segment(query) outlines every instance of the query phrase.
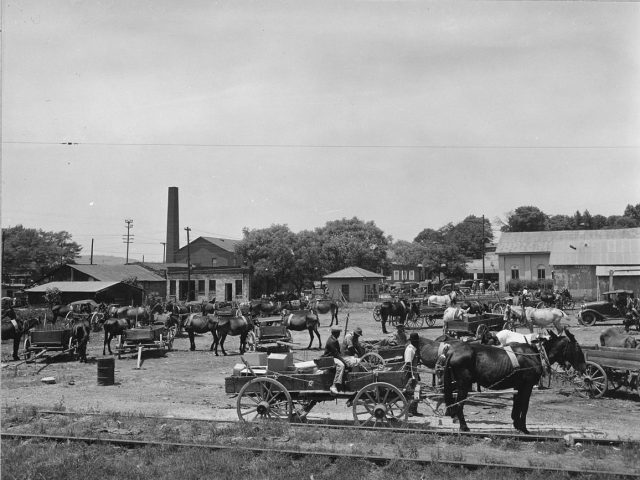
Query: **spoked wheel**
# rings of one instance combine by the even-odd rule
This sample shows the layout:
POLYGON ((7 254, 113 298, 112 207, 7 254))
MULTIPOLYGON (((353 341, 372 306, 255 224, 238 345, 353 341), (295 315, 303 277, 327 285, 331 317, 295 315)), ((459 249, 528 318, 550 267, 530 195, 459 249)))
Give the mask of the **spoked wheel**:
POLYGON ((355 425, 381 427, 392 427, 406 422, 409 404, 402 392, 396 387, 390 384, 382 382, 376 382, 366 386, 359 391, 353 401, 353 413, 355 425))
POLYGON ((380 322, 381 320, 381 308, 379 305, 375 307, 373 311, 373 317, 376 322, 380 322))
POLYGON ((427 327, 431 327, 435 326, 436 320, 436 319, 434 316, 428 315, 425 320, 426 322, 427 327))
POLYGON ((278 421, 289 421, 292 413, 292 402, 290 394, 284 386, 279 382, 270 378, 264 377, 262 378, 255 378, 243 386, 239 393, 237 403, 237 413, 240 420, 246 422, 273 420, 278 421))
POLYGON ((583 376, 584 389, 586 390, 590 398, 601 398, 607 390, 607 382, 608 382, 606 373, 602 367, 594 362, 586 361, 586 370, 583 376))
POLYGON ((491 312, 495 314, 504 314, 507 306, 505 303, 500 302, 495 304, 492 307, 491 312))
POLYGON ((63 324, 64 327, 66 328, 70 328, 73 323, 74 319, 74 312, 70 311, 71 312, 68 312, 64 319, 63 324))
POLYGON ((359 365, 367 372, 370 372, 379 369, 385 365, 385 360, 378 354, 374 352, 370 352, 364 354, 360 359, 359 365))
POLYGON ((254 352, 256 349, 256 344, 257 342, 255 333, 251 331, 247 334, 246 343, 246 347, 247 351, 254 352))
POLYGON ((424 317, 415 315, 414 314, 411 318, 407 317, 405 324, 407 328, 421 328, 424 324, 424 317))
POLYGON ((32 353, 30 349, 31 347, 31 342, 30 338, 26 338, 23 345, 24 355, 25 360, 27 360, 30 358, 32 353))
POLYGON ((91 328, 93 332, 96 332, 100 330, 104 322, 104 314, 97 312, 96 312, 92 314, 90 322, 91 324, 91 328))
POLYGON ((503 325, 503 330, 510 330, 515 332, 516 331, 516 327, 514 322, 511 320, 507 320, 503 325))

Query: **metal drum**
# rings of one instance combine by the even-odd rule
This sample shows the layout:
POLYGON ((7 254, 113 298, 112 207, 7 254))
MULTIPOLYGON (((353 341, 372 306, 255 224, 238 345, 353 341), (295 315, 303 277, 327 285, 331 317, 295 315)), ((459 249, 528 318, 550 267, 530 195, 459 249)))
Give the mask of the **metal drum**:
POLYGON ((97 385, 103 386, 114 385, 115 358, 104 358, 97 360, 98 370, 97 385))

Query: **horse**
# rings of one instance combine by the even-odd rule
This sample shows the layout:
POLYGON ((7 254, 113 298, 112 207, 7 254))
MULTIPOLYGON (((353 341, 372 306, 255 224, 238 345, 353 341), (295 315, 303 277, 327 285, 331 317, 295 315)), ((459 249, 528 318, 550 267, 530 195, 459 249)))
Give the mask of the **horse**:
POLYGON ((445 295, 433 295, 429 296, 427 304, 430 305, 442 305, 449 306, 456 302, 457 294, 455 290, 445 295))
POLYGON ((622 329, 615 327, 609 327, 602 331, 600 335, 600 345, 609 347, 634 348, 640 348, 640 344, 633 336, 625 334, 622 329))
POLYGON ((505 311, 504 316, 505 322, 509 322, 516 319, 520 324, 526 324, 529 328, 531 333, 533 333, 534 325, 540 328, 545 328, 552 324, 555 327, 558 333, 562 333, 561 319, 568 317, 562 310, 555 308, 547 308, 537 309, 533 307, 512 306, 508 305, 505 311))
MULTIPOLYGON (((185 322, 190 313, 188 307, 176 303, 168 302, 165 307, 165 310, 171 314, 177 321, 177 331, 176 335, 181 335, 185 322)), ((205 313, 205 305, 212 305, 209 303, 203 305, 203 314, 215 313, 215 304, 212 312, 206 311, 205 313)), ((206 309, 208 310, 211 308, 207 306, 206 309)))
POLYGON ((282 310, 282 323, 288 329, 292 331, 299 331, 308 330, 310 338, 310 342, 307 349, 310 349, 314 339, 314 332, 318 339, 319 344, 318 348, 322 348, 321 339, 318 329, 319 323, 319 318, 317 314, 314 310, 296 310, 294 311, 282 310))
POLYGON ((388 318, 392 316, 398 318, 399 323, 404 324, 409 310, 406 304, 403 300, 397 300, 393 301, 386 301, 381 303, 380 309, 381 321, 382 329, 383 333, 388 333, 386 329, 386 323, 388 318))
POLYGON ((481 314, 487 312, 491 312, 491 309, 487 303, 481 303, 477 301, 465 301, 459 306, 470 314, 481 314))
POLYGON ((13 360, 19 360, 18 353, 21 337, 31 329, 38 325, 40 321, 39 319, 34 317, 26 319, 18 319, 15 314, 12 308, 9 312, 3 312, 1 327, 0 338, 3 340, 14 339, 12 356, 13 360))
POLYGON ((308 308, 316 311, 316 313, 325 314, 331 312, 331 321, 330 326, 332 326, 335 319, 336 325, 338 325, 338 314, 339 308, 336 302, 331 299, 315 299, 308 304, 308 308))
POLYGON ((68 314, 70 312, 74 310, 68 305, 56 305, 51 308, 51 309, 53 316, 51 323, 55 324, 58 318, 62 318, 64 320, 68 314))
POLYGON ((76 354, 80 363, 86 363, 87 361, 86 351, 91 329, 91 325, 89 319, 77 319, 71 325, 71 338, 76 344, 76 354))
POLYGON ((532 344, 533 340, 540 338, 537 334, 529 333, 531 334, 523 334, 506 329, 500 331, 496 333, 492 333, 492 336, 498 341, 500 345, 504 346, 513 343, 521 343, 532 344))
POLYGON ((224 316, 216 315, 218 322, 216 328, 216 334, 214 338, 214 352, 217 357, 218 353, 217 349, 219 344, 223 355, 227 355, 224 349, 224 342, 227 336, 227 335, 236 336, 240 336, 240 355, 244 354, 246 350, 246 345, 248 334, 253 331, 254 327, 253 320, 242 315, 240 311, 237 311, 234 316, 224 316))
MULTIPOLYGON (((510 350, 479 344, 460 343, 452 347, 446 357, 444 371, 444 395, 448 414, 452 417, 457 417, 462 431, 469 431, 463 412, 463 407, 472 383, 477 382, 480 386, 490 389, 501 389, 512 388, 516 390, 513 399, 512 418, 514 427, 525 434, 529 434, 526 424, 526 417, 533 388, 539 381, 545 368, 538 349, 528 344, 511 344, 510 350), (457 401, 454 401, 453 391, 457 391, 457 401)), ((550 338, 542 341, 541 346, 545 349, 550 364, 558 363, 572 366, 581 373, 585 373, 586 363, 582 350, 572 334, 565 329, 566 336, 558 336, 553 331, 549 331, 550 338)))
POLYGON ((250 301, 250 305, 249 309, 250 313, 250 316, 255 317, 259 316, 263 317, 268 316, 274 313, 277 309, 277 305, 272 301, 266 298, 259 299, 255 299, 250 301))
MULTIPOLYGON (((113 317, 106 319, 103 325, 104 332, 103 355, 105 355, 105 351, 108 347, 109 354, 113 354, 109 344, 113 338, 117 336, 122 335, 125 330, 131 327, 130 321, 126 316, 119 318, 113 317)), ((127 307, 121 307, 117 310, 122 310, 126 313, 127 307)))
POLYGON ((218 341, 218 337, 216 332, 216 328, 218 324, 218 318, 214 315, 205 315, 194 313, 188 315, 183 325, 184 330, 186 331, 189 337, 191 351, 195 351, 196 349, 194 337, 196 333, 201 334, 211 332, 213 339, 210 349, 211 352, 218 341))

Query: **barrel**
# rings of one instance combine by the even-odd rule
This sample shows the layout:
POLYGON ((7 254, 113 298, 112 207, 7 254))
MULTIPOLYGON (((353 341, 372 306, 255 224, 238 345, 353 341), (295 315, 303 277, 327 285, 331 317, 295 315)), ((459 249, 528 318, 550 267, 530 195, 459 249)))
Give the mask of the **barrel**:
POLYGON ((98 385, 103 386, 114 385, 115 358, 104 358, 97 360, 97 374, 98 372, 97 383, 98 385))

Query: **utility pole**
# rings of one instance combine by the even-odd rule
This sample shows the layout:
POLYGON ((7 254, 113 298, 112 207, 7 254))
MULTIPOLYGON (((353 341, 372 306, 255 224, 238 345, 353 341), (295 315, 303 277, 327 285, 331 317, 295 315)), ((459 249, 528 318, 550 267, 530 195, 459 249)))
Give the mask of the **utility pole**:
POLYGON ((163 247, 163 263, 166 263, 166 242, 160 242, 163 247))
POLYGON ((485 217, 483 214, 482 219, 482 282, 486 287, 485 278, 485 217))
POLYGON ((94 240, 92 237, 91 244, 91 252, 90 261, 90 265, 93 265, 93 261, 94 245, 94 240))
POLYGON ((127 243, 126 256, 126 262, 125 264, 129 265, 129 244, 133 242, 133 234, 130 234, 130 229, 133 228, 133 220, 131 219, 125 219, 125 221, 127 229, 127 234, 125 239, 123 236, 123 243, 127 243))
POLYGON ((187 290, 187 301, 192 301, 191 294, 191 274, 190 251, 190 244, 189 233, 191 229, 188 226, 183 229, 187 232, 187 265, 188 263, 187 276, 188 287, 187 290))

